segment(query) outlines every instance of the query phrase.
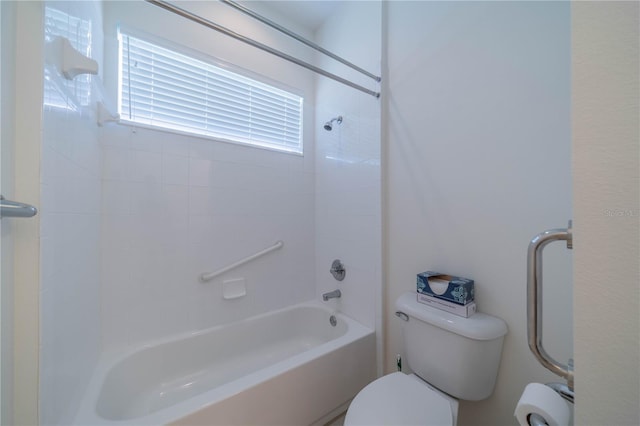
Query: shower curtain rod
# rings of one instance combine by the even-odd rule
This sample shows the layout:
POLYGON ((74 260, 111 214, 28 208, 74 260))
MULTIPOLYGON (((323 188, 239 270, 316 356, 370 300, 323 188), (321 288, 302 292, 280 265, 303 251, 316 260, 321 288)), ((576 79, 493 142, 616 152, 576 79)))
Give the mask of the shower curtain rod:
POLYGON ((263 44, 257 41, 237 33, 225 27, 215 23, 163 0, 144 0, 147 2, 162 8, 206 27, 214 30, 279 57, 346 85, 378 98, 380 97, 380 93, 373 91, 327 71, 263 44))
POLYGON ((236 9, 273 28, 314 49, 351 68, 379 82, 381 81, 381 77, 375 75, 331 52, 311 41, 266 18, 232 0, 218 0, 221 2, 236 9))

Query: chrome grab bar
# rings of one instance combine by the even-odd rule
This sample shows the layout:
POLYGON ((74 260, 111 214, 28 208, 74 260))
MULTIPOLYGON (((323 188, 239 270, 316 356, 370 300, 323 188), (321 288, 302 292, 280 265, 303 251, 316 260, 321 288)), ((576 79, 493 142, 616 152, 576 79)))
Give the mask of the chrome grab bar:
POLYGON ((535 236, 529 244, 527 258, 527 295, 528 343, 531 350, 540 363, 546 368, 555 374, 566 379, 569 390, 573 396, 574 377, 572 360, 566 365, 557 361, 547 354, 542 344, 542 253, 545 246, 555 241, 566 241, 568 250, 573 248, 572 235, 572 224, 570 220, 567 229, 554 229, 545 231, 535 236))
POLYGON ((35 216, 37 213, 37 209, 30 205, 18 202, 7 200, 2 196, 0 194, 0 218, 8 217, 27 218, 35 216))
POLYGON ((200 279, 203 283, 204 282, 208 281, 228 271, 238 267, 242 265, 260 257, 268 253, 279 249, 284 246, 284 241, 277 241, 275 244, 252 255, 244 258, 229 265, 213 272, 205 273, 201 274, 200 279))

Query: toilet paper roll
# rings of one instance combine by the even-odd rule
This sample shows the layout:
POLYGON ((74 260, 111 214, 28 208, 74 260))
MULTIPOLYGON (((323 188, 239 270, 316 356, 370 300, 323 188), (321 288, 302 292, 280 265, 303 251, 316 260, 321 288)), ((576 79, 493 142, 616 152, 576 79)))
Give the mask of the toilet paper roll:
POLYGON ((568 402, 566 401, 552 389, 544 384, 536 383, 530 383, 525 388, 516 407, 514 415, 521 426, 529 426, 528 417, 531 414, 537 414, 541 416, 549 426, 565 426, 569 425, 571 414, 571 409, 568 402))

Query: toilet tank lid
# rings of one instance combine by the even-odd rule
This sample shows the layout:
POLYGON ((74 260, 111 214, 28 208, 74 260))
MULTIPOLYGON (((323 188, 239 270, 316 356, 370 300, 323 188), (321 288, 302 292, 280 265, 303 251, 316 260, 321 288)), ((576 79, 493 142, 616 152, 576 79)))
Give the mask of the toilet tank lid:
POLYGON ((508 329, 506 324, 502 319, 478 312, 468 318, 461 317, 429 306, 418 302, 416 292, 407 292, 400 296, 396 302, 396 310, 403 312, 409 316, 440 328, 474 340, 491 340, 502 337, 507 333, 508 329))

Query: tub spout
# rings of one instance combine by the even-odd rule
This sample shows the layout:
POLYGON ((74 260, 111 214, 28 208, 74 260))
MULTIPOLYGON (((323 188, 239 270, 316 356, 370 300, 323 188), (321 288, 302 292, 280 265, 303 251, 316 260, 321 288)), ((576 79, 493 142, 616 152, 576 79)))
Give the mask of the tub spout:
POLYGON ((330 299, 336 298, 340 298, 341 296, 341 291, 338 289, 324 294, 323 293, 322 297, 324 301, 328 301, 330 299))

